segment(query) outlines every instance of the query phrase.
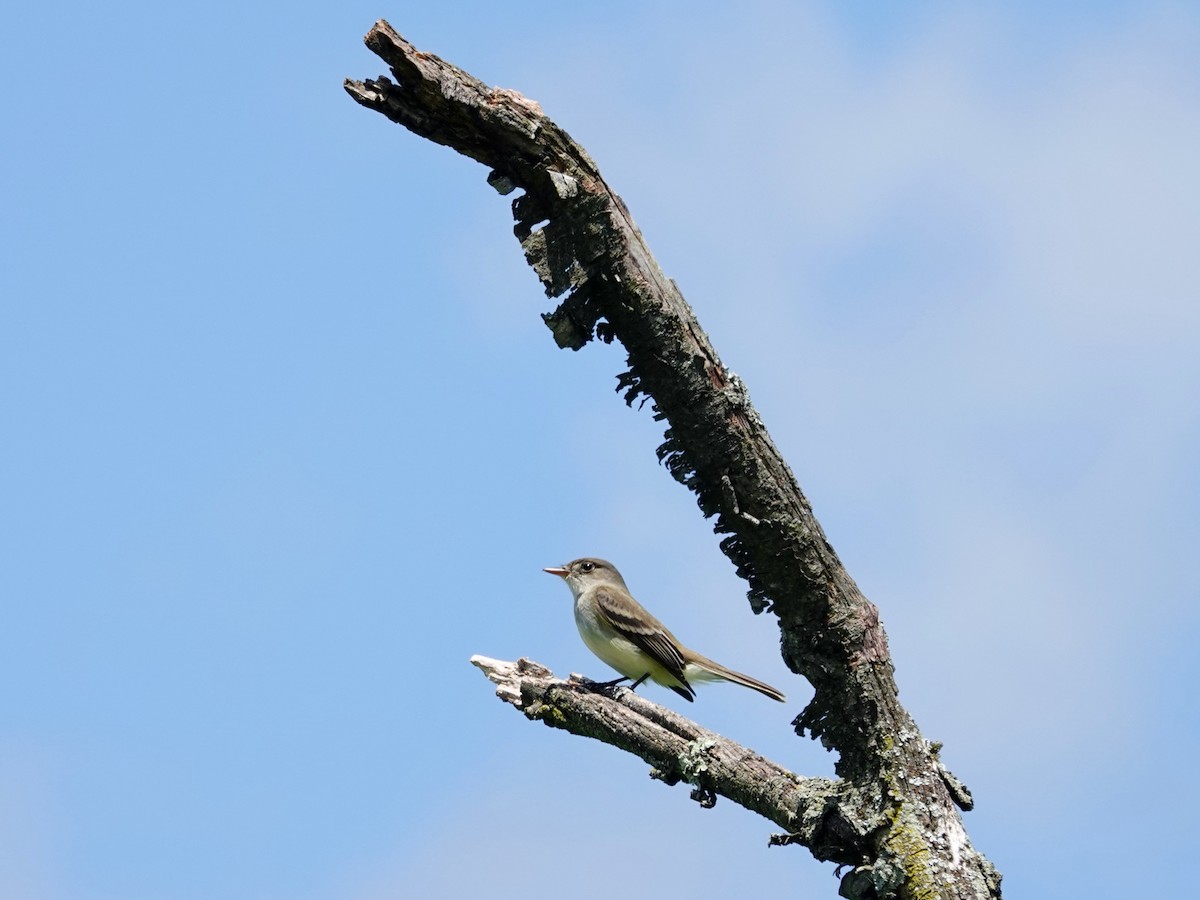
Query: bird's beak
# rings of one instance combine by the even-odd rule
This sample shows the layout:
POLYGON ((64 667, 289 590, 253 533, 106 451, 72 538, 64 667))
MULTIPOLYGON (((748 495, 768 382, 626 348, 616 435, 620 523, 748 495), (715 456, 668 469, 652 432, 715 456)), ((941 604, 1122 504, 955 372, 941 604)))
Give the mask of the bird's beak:
POLYGON ((569 571, 564 567, 558 566, 560 567, 547 567, 543 569, 544 572, 561 577, 565 578, 569 571))

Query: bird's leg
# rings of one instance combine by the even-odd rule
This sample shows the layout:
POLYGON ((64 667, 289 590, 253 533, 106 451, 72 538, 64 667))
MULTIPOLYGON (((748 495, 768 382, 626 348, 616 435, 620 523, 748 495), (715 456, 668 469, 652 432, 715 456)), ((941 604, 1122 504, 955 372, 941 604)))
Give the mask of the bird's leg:
MULTIPOLYGON (((600 691, 611 696, 613 691, 617 689, 617 685, 628 682, 630 676, 624 676, 621 678, 614 678, 609 682, 592 682, 587 686, 594 691, 600 691)), ((648 672, 634 683, 635 688, 650 676, 648 672)))
POLYGON ((620 678, 604 682, 597 682, 593 681, 590 686, 594 689, 599 690, 610 690, 626 681, 630 680, 628 676, 625 676, 620 678))
MULTIPOLYGON (((625 682, 630 680, 630 677, 627 676, 605 682, 591 682, 590 687, 594 690, 606 692, 611 692, 618 686, 625 682)), ((650 677, 650 673, 647 672, 633 682, 629 687, 631 691, 635 690, 650 677)))

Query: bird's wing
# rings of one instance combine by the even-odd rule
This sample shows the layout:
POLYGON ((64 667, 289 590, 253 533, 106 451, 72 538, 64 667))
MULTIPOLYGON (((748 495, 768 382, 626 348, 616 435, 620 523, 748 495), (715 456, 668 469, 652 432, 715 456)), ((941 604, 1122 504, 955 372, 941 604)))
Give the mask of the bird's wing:
POLYGON ((595 592, 595 600, 600 612, 615 630, 650 656, 684 685, 688 685, 684 670, 686 664, 675 639, 661 623, 641 607, 634 598, 624 592, 601 585, 595 592))

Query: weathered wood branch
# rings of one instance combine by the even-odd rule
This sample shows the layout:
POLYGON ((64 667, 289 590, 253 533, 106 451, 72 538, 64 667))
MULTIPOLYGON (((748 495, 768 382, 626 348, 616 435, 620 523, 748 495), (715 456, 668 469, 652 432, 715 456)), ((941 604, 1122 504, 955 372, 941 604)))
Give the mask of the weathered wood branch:
POLYGON ((621 686, 615 690, 597 690, 591 683, 574 677, 566 681, 555 678, 548 668, 524 658, 511 663, 475 655, 471 660, 497 687, 497 696, 521 710, 527 718, 582 736, 597 739, 638 756, 652 766, 651 776, 671 786, 682 781, 693 786, 692 799, 709 808, 720 795, 769 819, 785 831, 770 838, 773 844, 800 843, 810 848, 819 859, 854 865, 863 859, 859 850, 867 836, 862 826, 865 816, 852 787, 840 780, 803 777, 621 686))
MULTIPOLYGON (((434 55, 419 52, 382 20, 366 36, 366 44, 389 65, 393 77, 344 83, 352 98, 416 133, 477 160, 492 169, 487 181, 502 193, 524 191, 513 203, 516 235, 549 296, 564 298, 555 311, 543 315, 559 346, 580 349, 595 336, 621 342, 628 354, 628 370, 617 378, 627 404, 645 395, 668 427, 657 455, 674 477, 695 493, 702 512, 725 537, 720 545, 747 583, 754 611, 773 610, 779 622, 785 664, 812 682, 815 697, 795 721, 798 734, 806 732, 838 752, 837 773, 858 797, 861 865, 842 882, 844 896, 999 897, 999 874, 968 840, 955 804, 969 797, 899 702, 887 642, 876 607, 863 596, 826 539, 792 473, 771 440, 739 377, 724 367, 676 285, 661 272, 621 199, 607 186, 589 155, 531 101, 513 91, 490 87, 434 55)), ((582 717, 601 714, 590 706, 579 710, 582 717)))

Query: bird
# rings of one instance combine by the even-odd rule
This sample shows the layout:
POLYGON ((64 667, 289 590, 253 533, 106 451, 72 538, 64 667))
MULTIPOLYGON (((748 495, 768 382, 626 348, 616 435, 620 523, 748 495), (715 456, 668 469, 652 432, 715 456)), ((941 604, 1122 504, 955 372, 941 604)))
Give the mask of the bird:
POLYGON ((728 681, 750 688, 780 702, 786 701, 784 694, 764 682, 727 668, 685 646, 633 597, 616 567, 607 560, 584 556, 561 566, 546 567, 542 571, 562 578, 573 595, 575 620, 583 641, 596 656, 624 677, 596 685, 607 689, 631 680, 634 690, 648 679, 668 688, 691 702, 696 698, 692 682, 728 681))

